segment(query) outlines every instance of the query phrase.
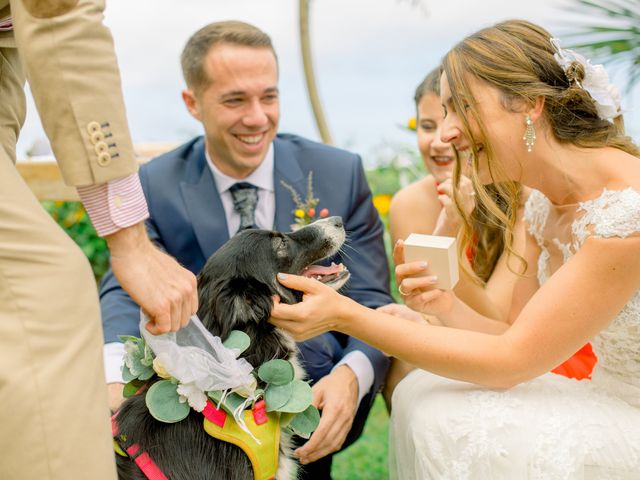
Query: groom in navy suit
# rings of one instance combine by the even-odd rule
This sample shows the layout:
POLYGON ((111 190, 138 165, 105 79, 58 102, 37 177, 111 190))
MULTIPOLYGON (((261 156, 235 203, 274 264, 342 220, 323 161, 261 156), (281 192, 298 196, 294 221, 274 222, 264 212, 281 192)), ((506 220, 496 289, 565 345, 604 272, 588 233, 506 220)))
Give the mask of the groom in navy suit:
MULTIPOLYGON (((318 208, 342 217, 349 238, 344 257, 340 254, 331 260, 344 263, 352 274, 344 293, 362 304, 373 308, 393 302, 388 290, 388 267, 382 239, 383 228, 372 201, 359 156, 292 135, 276 134, 279 118, 278 72, 276 56, 269 37, 255 27, 239 22, 221 22, 206 26, 194 34, 186 45, 181 58, 187 89, 181 93, 190 113, 203 124, 205 134, 150 162, 140 169, 140 177, 151 215, 147 225, 151 239, 197 275, 209 256, 234 235, 256 207, 249 222, 260 228, 289 231, 295 220, 296 205, 290 188, 283 188, 283 182, 293 188, 303 200, 307 196, 308 178, 312 171, 313 196, 319 199, 318 208), (242 198, 253 197, 251 212, 235 206, 237 188, 247 188, 242 198)), ((351 444, 361 433, 375 394, 380 388, 388 367, 388 359, 380 352, 358 340, 338 333, 328 333, 299 344, 301 360, 313 382, 314 402, 322 412, 321 423, 309 441, 295 452, 304 466, 301 478, 330 479, 331 454, 351 444)), ((112 408, 121 401, 122 382, 119 370, 123 349, 117 335, 138 335, 139 310, 109 271, 105 276, 100 291, 105 337, 105 358, 112 408)))

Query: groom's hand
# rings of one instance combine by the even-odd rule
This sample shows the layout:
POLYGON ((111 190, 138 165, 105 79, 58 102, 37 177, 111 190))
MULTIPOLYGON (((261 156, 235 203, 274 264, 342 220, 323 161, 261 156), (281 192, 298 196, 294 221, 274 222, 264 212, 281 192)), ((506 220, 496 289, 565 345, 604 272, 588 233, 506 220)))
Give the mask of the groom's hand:
POLYGON ((338 451, 342 446, 350 430, 355 417, 358 399, 358 382, 355 374, 348 365, 342 365, 318 381, 313 387, 313 403, 321 412, 321 417, 319 425, 306 444, 294 451, 302 464, 314 462, 331 453, 338 451))

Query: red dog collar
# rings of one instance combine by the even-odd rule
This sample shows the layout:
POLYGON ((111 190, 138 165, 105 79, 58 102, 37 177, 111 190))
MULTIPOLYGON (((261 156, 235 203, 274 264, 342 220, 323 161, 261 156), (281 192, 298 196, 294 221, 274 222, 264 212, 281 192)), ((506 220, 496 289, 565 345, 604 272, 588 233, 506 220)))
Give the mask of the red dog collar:
POLYGON ((126 439, 126 435, 119 435, 119 431, 117 423, 117 411, 111 418, 112 430, 112 434, 114 441, 114 448, 118 454, 127 456, 133 460, 148 480, 169 480, 151 458, 147 452, 141 451, 139 444, 129 444, 126 439))

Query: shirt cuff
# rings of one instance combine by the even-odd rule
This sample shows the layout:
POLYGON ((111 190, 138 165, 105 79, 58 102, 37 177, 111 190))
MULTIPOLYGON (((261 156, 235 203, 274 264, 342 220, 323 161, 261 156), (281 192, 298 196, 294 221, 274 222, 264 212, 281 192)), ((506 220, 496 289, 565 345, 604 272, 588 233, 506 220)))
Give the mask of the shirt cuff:
POLYGON ((138 174, 134 173, 122 179, 114 180, 104 184, 77 187, 78 194, 99 236, 104 237, 141 222, 148 218, 149 214, 146 201, 140 182, 138 174))
POLYGON ((124 357, 125 351, 123 343, 115 342, 104 344, 103 353, 104 363, 106 383, 125 383, 122 374, 122 367, 124 363, 124 357))
POLYGON ((346 355, 334 366, 333 370, 342 365, 347 365, 355 373, 358 383, 359 389, 356 410, 358 409, 361 402, 364 397, 372 388, 374 381, 374 372, 373 367, 368 357, 363 352, 356 350, 350 352, 346 355))

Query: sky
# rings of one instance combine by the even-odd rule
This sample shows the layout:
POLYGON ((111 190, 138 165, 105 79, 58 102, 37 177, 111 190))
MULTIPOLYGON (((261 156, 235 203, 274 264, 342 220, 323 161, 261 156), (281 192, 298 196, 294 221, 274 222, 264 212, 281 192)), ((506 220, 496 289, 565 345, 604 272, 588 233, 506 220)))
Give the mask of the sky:
MULTIPOLYGON (((361 154, 367 166, 373 165, 391 148, 399 144, 414 145, 414 135, 400 127, 414 114, 413 95, 415 88, 426 74, 437 65, 443 54, 465 36, 479 29, 508 18, 523 18, 540 24, 559 37, 585 20, 571 16, 563 7, 576 4, 571 0, 485 0, 481 2, 464 0, 311 0, 311 41, 317 82, 326 118, 335 144, 361 154)), ((202 26, 214 21, 235 19, 253 23, 271 36, 279 58, 281 103, 280 131, 298 134, 319 141, 306 91, 298 37, 298 0, 140 0, 109 0, 105 12, 105 22, 112 29, 121 73, 126 107, 134 143, 167 142, 180 143, 202 133, 200 124, 191 118, 181 100, 180 93, 184 86, 179 64, 179 55, 189 36, 202 26)), ((35 140, 44 136, 33 102, 29 96, 27 119, 18 144, 18 157, 22 159, 35 140)), ((628 96, 623 96, 626 128, 633 138, 640 141, 640 88, 628 96)), ((614 71, 612 77, 622 90, 625 74, 614 71)))

